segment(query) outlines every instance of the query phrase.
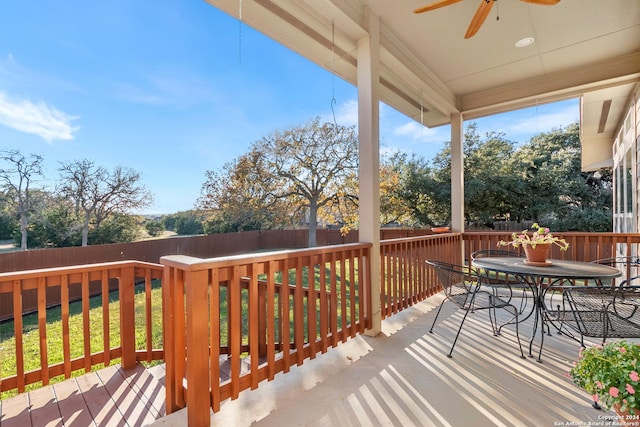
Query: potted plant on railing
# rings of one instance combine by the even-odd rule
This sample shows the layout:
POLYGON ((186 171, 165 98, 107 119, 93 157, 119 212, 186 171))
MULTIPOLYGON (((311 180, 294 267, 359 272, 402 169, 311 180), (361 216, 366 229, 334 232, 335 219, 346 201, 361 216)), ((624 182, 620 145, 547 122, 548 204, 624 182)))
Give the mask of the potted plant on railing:
POLYGON ((553 235, 548 228, 540 226, 537 222, 532 225, 532 234, 528 230, 524 230, 520 233, 514 232, 510 241, 499 241, 497 246, 506 246, 510 245, 516 248, 523 247, 527 258, 526 262, 531 265, 542 266, 552 265, 547 261, 552 245, 558 246, 561 250, 566 251, 569 246, 565 239, 558 238, 553 235))
POLYGON ((581 349, 577 361, 571 369, 569 374, 576 385, 592 395, 595 406, 599 405, 606 410, 613 408, 620 417, 618 425, 640 426, 640 368, 640 348, 638 344, 623 340, 608 343, 604 346, 600 345, 581 349))

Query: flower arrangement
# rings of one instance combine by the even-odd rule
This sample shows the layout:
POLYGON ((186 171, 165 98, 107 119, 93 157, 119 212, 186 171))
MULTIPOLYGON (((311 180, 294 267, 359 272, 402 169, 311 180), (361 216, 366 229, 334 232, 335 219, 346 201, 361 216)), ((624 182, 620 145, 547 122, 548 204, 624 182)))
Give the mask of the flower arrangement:
POLYGON ((640 368, 640 345, 623 340, 608 343, 603 346, 595 346, 580 350, 579 358, 570 371, 570 375, 574 383, 592 395, 593 399, 607 410, 612 407, 618 412, 636 414, 640 414, 640 396, 636 397, 636 389, 640 393, 640 376, 638 372, 640 368))
POLYGON ((510 245, 516 248, 521 246, 525 247, 529 244, 533 249, 539 244, 556 244, 561 250, 566 251, 569 246, 565 239, 558 238, 553 235, 548 228, 540 226, 538 223, 534 223, 531 228, 534 229, 533 234, 529 234, 528 230, 524 230, 520 233, 513 232, 511 241, 504 241, 502 240, 498 242, 498 246, 506 246, 510 245))

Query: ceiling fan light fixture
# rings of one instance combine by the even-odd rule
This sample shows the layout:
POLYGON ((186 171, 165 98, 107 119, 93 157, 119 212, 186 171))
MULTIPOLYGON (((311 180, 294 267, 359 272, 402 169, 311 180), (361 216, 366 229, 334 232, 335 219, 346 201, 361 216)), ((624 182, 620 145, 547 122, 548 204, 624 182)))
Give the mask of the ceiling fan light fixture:
POLYGON ((515 46, 519 48, 528 46, 534 43, 535 39, 532 37, 525 37, 515 42, 515 46))

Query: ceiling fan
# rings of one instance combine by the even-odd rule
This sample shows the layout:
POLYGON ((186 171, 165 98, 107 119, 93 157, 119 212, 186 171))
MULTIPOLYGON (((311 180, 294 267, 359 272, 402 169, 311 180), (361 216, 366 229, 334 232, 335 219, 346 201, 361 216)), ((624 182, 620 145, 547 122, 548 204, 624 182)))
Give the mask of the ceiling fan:
MULTIPOLYGON (((464 38, 467 39, 474 36, 480 28, 484 22, 494 4, 498 0, 481 0, 481 3, 472 19, 464 38)), ((454 4, 462 0, 439 0, 431 4, 415 9, 413 13, 421 13, 429 11, 454 4)), ((556 5, 560 0, 520 0, 524 2, 540 5, 556 5)))

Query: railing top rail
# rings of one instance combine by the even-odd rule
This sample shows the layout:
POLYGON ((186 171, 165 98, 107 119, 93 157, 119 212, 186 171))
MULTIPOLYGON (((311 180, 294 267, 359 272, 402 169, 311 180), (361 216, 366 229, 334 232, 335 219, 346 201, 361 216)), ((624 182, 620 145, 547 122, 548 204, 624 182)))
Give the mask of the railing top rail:
POLYGON ((402 237, 398 238, 388 239, 381 240, 381 244, 400 242, 400 241, 405 242, 417 241, 424 240, 435 240, 444 237, 459 236, 463 233, 453 232, 448 232, 446 233, 439 233, 431 235, 424 235, 409 237, 402 237))
POLYGON ((334 245, 300 249, 295 249, 243 254, 223 257, 209 258, 204 259, 200 258, 182 255, 169 255, 161 257, 160 261, 163 265, 182 269, 192 271, 206 270, 212 268, 225 267, 237 265, 242 265, 256 258, 260 258, 260 262, 264 262, 295 258, 314 255, 340 252, 368 248, 372 247, 372 243, 351 243, 353 244, 334 245))
POLYGON ((4 282, 13 280, 35 278, 39 277, 58 276, 62 274, 72 274, 78 272, 86 272, 99 271, 107 269, 115 269, 130 266, 162 269, 164 267, 159 264, 133 260, 124 260, 126 261, 107 262, 103 263, 89 264, 61 267, 55 267, 22 271, 0 273, 0 282, 4 282))
MULTIPOLYGON (((640 233, 623 233, 601 232, 584 232, 572 231, 558 232, 554 231, 553 234, 556 235, 586 236, 604 236, 609 237, 613 236, 618 237, 631 237, 640 238, 640 233)), ((514 230, 495 230, 491 231, 465 231, 462 235, 484 235, 511 234, 514 232, 518 232, 522 230, 512 231, 514 230)))

